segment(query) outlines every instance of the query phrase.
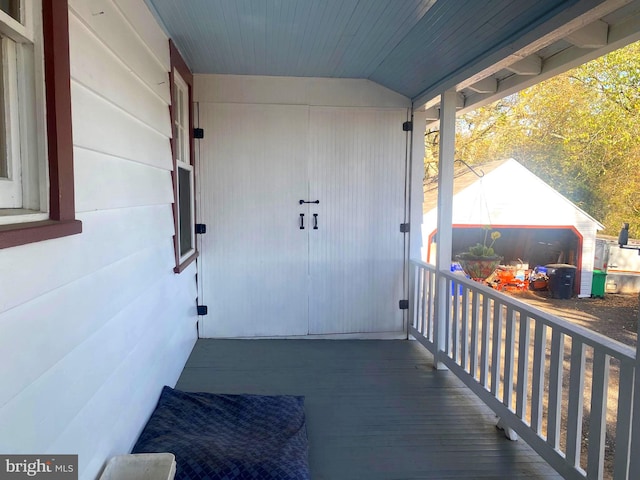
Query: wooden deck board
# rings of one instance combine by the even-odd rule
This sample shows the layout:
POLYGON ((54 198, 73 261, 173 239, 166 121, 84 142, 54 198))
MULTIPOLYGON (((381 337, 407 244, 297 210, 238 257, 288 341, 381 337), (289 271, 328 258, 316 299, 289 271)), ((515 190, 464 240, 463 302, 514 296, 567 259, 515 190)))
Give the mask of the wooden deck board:
POLYGON ((510 442, 495 427, 495 415, 450 372, 433 370, 431 357, 421 345, 413 341, 289 340, 199 340, 177 384, 177 389, 218 393, 283 394, 304 395, 310 451, 309 461, 313 480, 468 479, 487 479, 562 478, 522 441, 510 442))

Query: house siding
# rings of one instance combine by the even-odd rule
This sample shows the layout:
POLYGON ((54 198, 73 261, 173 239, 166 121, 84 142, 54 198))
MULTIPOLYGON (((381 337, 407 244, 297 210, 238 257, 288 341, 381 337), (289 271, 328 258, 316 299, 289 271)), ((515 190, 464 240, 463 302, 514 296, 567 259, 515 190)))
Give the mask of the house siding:
POLYGON ((398 107, 411 108, 411 102, 408 98, 371 81, 362 79, 277 77, 240 75, 197 74, 194 77, 194 101, 199 102, 282 105, 304 105, 317 106, 394 108, 398 107))
POLYGON ((0 250, 0 378, 0 451, 7 453, 58 453, 79 454, 79 478, 95 478, 111 455, 129 452, 153 408, 163 385, 174 385, 197 338, 195 263, 180 275, 173 274, 174 261, 169 101, 169 43, 142 0, 105 0, 94 2, 71 0, 69 14, 76 215, 83 223, 83 234, 0 250))

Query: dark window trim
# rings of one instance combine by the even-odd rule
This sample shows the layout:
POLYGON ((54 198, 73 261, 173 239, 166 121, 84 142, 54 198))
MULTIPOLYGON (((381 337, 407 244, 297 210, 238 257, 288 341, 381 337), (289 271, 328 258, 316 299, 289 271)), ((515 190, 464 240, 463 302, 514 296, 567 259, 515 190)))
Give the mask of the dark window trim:
POLYGON ((68 0, 42 0, 43 13, 44 72, 45 78, 46 104, 47 147, 49 171, 49 220, 0 226, 0 248, 6 248, 81 233, 82 225, 80 221, 75 219, 72 128, 70 80, 68 0))
MULTIPOLYGON (((174 132, 174 111, 173 106, 176 105, 174 82, 174 68, 178 72, 187 85, 188 89, 189 114, 189 141, 190 163, 194 168, 193 175, 194 190, 193 194, 195 199, 195 187, 197 179, 195 167, 195 158, 193 133, 194 123, 192 108, 193 108, 193 75, 172 40, 169 40, 171 69, 169 73, 171 96, 170 115, 171 127, 171 131, 174 132)), ((180 263, 180 255, 178 243, 179 228, 178 207, 177 165, 176 158, 177 140, 172 132, 171 146, 173 167, 172 174, 174 201, 173 205, 174 227, 174 247, 175 261, 176 265, 174 269, 174 273, 180 273, 186 269, 189 265, 195 261, 198 256, 197 243, 196 239, 194 252, 180 263)), ((194 201, 194 217, 196 213, 196 206, 194 201)))

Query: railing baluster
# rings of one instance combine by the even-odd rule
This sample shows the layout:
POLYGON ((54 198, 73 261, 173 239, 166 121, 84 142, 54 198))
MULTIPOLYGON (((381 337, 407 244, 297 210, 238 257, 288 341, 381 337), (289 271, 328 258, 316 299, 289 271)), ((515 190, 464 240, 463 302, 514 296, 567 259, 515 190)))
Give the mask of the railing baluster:
POLYGON ((471 336, 470 355, 470 373, 474 379, 478 379, 478 342, 479 308, 479 296, 478 291, 473 291, 472 302, 471 336))
POLYGON ((589 421, 589 436, 588 453, 587 474, 589 479, 603 479, 603 474, 605 445, 606 427, 607 397, 609 380, 610 364, 610 356, 599 349, 595 349, 593 359, 591 405, 589 421))
POLYGON ((561 413, 564 348, 564 334, 554 328, 552 332, 549 378, 549 396, 548 411, 547 442, 555 449, 559 449, 560 441, 561 413))
POLYGON ((438 320, 436 316, 436 287, 438 279, 434 271, 431 284, 433 289, 433 293, 431 305, 432 310, 431 321, 431 336, 435 343, 435 337, 434 337, 436 329, 436 323, 438 320))
POLYGON ((503 304, 494 298, 493 321, 492 346, 491 379, 491 393, 498 398, 499 393, 500 375, 500 367, 502 347, 503 304))
POLYGON ((626 480, 628 474, 630 457, 631 437, 631 426, 632 412, 633 392, 634 370, 633 364, 629 362, 621 362, 619 374, 618 402, 616 432, 614 475, 614 480, 626 480))
POLYGON ((419 330, 419 325, 421 313, 420 310, 420 298, 421 294, 420 285, 420 279, 422 267, 416 265, 414 273, 415 277, 413 281, 413 288, 411 291, 413 298, 410 299, 410 303, 413 309, 412 322, 412 326, 417 330, 419 330))
POLYGON ((520 319, 519 334, 517 387, 516 390, 516 414, 523 422, 527 423, 526 418, 527 405, 528 401, 527 395, 528 385, 529 357, 530 333, 530 318, 521 311, 519 313, 520 319))
POLYGON ((415 329, 419 331, 419 325, 421 316, 420 307, 421 279, 423 267, 412 265, 413 273, 411 279, 411 286, 410 291, 412 295, 410 303, 412 311, 411 312, 411 324, 415 329))
POLYGON ((456 282, 452 280, 454 286, 453 293, 453 301, 452 324, 451 328, 452 340, 452 357, 456 364, 459 360, 459 347, 460 325, 460 292, 461 286, 456 282))
POLYGON ((510 410, 512 406, 513 388, 514 359, 515 341, 515 310, 511 307, 507 307, 506 319, 505 342, 504 378, 503 402, 510 410))
POLYGON ((568 405, 567 430, 567 443, 566 454, 567 462, 574 467, 580 467, 580 455, 582 430, 584 385, 585 345, 579 340, 572 337, 571 355, 570 378, 568 405))
POLYGON ((462 337, 461 344, 461 360, 460 364, 465 371, 468 371, 469 359, 469 292, 470 292, 469 288, 465 287, 462 296, 462 314, 461 337, 462 337))
POLYGON ((483 302, 481 322, 482 326, 481 346, 480 367, 480 382, 486 389, 488 385, 489 361, 488 363, 489 355, 490 323, 490 298, 486 295, 484 295, 483 302))
POLYGON ((451 315, 452 309, 451 305, 452 299, 452 281, 446 281, 446 299, 445 306, 446 304, 445 325, 445 341, 443 347, 442 345, 445 355, 450 356, 451 348, 450 340, 451 338, 450 331, 451 333, 451 315))
POLYGON ((531 417, 531 425, 536 433, 541 434, 542 428, 544 381, 545 354, 546 346, 546 327, 540 320, 535 320, 534 347, 533 371, 532 376, 532 394, 531 417))
MULTIPOLYGON (((634 363, 634 374, 633 389, 634 393, 632 403, 631 426, 631 444, 630 448, 636 452, 640 450, 640 342, 636 342, 636 347, 634 363)), ((640 478, 640 455, 635 454, 629 459, 629 478, 636 479, 640 478)), ((639 313, 638 324, 638 333, 640 333, 640 315, 639 313)))
POLYGON ((421 278, 421 291, 422 295, 421 302, 421 313, 419 330, 424 336, 426 332, 426 327, 428 319, 427 307, 428 289, 428 275, 430 275, 429 271, 423 268, 421 278))
POLYGON ((435 275, 431 272, 427 272, 428 278, 428 285, 427 308, 427 322, 425 326, 425 334, 433 343, 434 339, 434 332, 435 310, 434 308, 436 285, 435 286, 436 280, 435 275))

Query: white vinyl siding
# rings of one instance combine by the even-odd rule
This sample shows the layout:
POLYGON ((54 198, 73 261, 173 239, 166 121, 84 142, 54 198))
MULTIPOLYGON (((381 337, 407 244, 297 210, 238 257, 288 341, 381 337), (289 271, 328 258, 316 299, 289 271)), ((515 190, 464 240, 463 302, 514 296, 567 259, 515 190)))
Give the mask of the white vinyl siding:
POLYGON ((96 479, 110 455, 128 453, 157 401, 162 385, 174 385, 196 340, 195 262, 180 275, 174 275, 172 167, 168 41, 142 0, 71 0, 69 14, 76 215, 83 222, 83 234, 0 250, 0 349, 2 356, 0 399, 0 451, 7 453, 42 452, 65 452, 79 454, 79 479, 96 479))

